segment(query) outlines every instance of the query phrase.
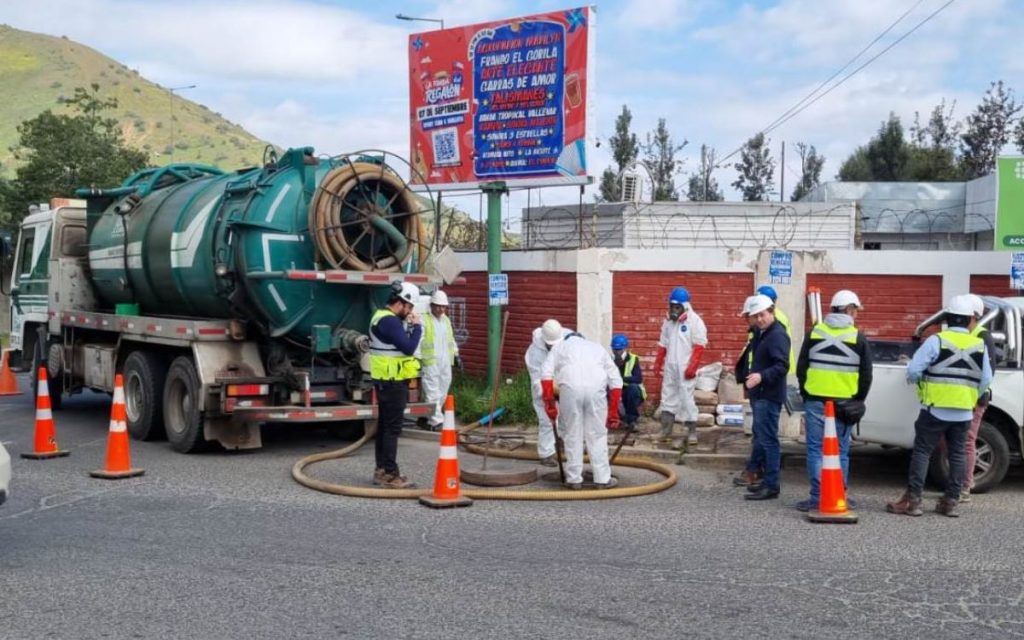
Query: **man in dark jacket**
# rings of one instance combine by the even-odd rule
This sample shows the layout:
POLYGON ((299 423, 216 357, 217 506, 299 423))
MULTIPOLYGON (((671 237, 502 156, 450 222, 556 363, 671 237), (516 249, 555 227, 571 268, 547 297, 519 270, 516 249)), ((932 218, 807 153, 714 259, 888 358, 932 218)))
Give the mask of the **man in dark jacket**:
POLYGON ((753 356, 743 385, 748 391, 752 409, 754 438, 763 452, 764 460, 764 474, 761 482, 750 486, 745 498, 749 500, 762 500, 778 498, 780 491, 780 477, 781 451, 778 434, 780 412, 786 398, 786 378, 789 366, 790 340, 784 328, 775 320, 773 303, 767 296, 759 295, 746 302, 744 310, 749 317, 753 317, 757 332, 751 345, 753 356))
MULTIPOLYGON (((824 431, 824 403, 828 400, 838 403, 844 400, 865 401, 872 383, 872 362, 867 340, 854 324, 858 313, 862 306, 856 294, 848 290, 839 290, 831 300, 831 312, 811 330, 804 341, 798 358, 797 373, 801 393, 804 398, 807 472, 810 487, 808 499, 798 503, 796 508, 803 512, 819 508, 820 480, 824 431)), ((849 451, 853 425, 839 419, 837 406, 836 429, 840 447, 840 462, 843 474, 844 484, 848 485, 849 451)), ((847 493, 847 506, 852 509, 857 506, 847 493)))
MULTIPOLYGON (((758 332, 755 319, 747 314, 747 309, 757 304, 757 294, 747 297, 744 306, 744 310, 737 315, 746 319, 748 323, 747 340, 734 368, 735 378, 738 384, 744 384, 753 360, 753 344, 758 332)), ((746 487, 760 482, 763 475, 764 455, 759 443, 756 438, 751 438, 751 450, 742 472, 732 479, 735 486, 746 487)), ((745 391, 743 396, 749 395, 745 391)))

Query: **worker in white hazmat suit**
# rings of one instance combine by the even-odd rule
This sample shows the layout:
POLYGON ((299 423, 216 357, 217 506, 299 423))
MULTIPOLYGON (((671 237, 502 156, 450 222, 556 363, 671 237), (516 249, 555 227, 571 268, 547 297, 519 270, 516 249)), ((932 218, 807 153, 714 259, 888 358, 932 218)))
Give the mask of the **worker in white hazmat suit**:
POLYGON ((542 394, 541 371, 550 349, 544 338, 545 334, 551 339, 551 345, 573 332, 563 327, 557 320, 551 319, 533 331, 532 341, 525 354, 525 362, 530 376, 533 404, 538 422, 537 454, 541 465, 553 467, 557 465, 555 437, 551 421, 547 415, 542 394))
POLYGON ((688 429, 686 446, 695 445, 697 441, 696 426, 698 412, 694 399, 696 377, 707 342, 707 329, 701 318, 693 311, 688 290, 677 286, 670 295, 668 316, 663 323, 655 364, 655 376, 662 376, 660 414, 661 438, 671 438, 674 422, 681 417, 688 429))
POLYGON ((430 297, 430 313, 423 318, 423 336, 418 350, 422 366, 421 377, 425 401, 435 405, 435 413, 429 420, 429 427, 433 430, 439 430, 443 423, 443 406, 451 385, 453 365, 461 364, 450 318, 447 314, 449 302, 445 291, 437 290, 430 297))
POLYGON ((609 488, 617 484, 611 476, 607 440, 607 425, 618 426, 623 381, 617 366, 603 346, 587 340, 578 334, 572 333, 554 343, 542 368, 542 392, 548 417, 557 421, 559 434, 563 440, 566 460, 565 469, 565 483, 571 489, 582 489, 584 446, 589 454, 594 483, 599 488, 609 488), (554 395, 555 383, 560 390, 557 402, 554 395))

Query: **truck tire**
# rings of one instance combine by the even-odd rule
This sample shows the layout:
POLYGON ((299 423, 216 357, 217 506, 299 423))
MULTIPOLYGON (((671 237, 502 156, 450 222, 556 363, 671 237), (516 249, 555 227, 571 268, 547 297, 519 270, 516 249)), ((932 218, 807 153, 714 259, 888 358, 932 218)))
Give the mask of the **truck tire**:
MULTIPOLYGON (((1010 452, 1008 444, 1002 432, 994 425, 983 418, 976 441, 977 457, 974 472, 975 485, 971 493, 984 493, 992 489, 1002 481, 1008 471, 1010 459, 1010 452)), ((947 459, 942 448, 937 447, 930 462, 928 476, 930 481, 940 489, 944 489, 948 480, 949 468, 947 459)))
POLYGON ((123 370, 127 430, 133 439, 144 441, 160 440, 166 437, 163 416, 163 396, 167 373, 166 362, 159 356, 153 353, 137 350, 129 354, 124 363, 123 370))
POLYGON ((355 441, 362 437, 365 433, 365 421, 361 420, 351 420, 347 421, 342 421, 330 422, 326 424, 327 433, 334 438, 345 441, 355 441))
MULTIPOLYGON (((52 410, 58 411, 63 408, 62 402, 63 398, 63 374, 55 376, 48 368, 47 386, 52 410)), ((38 389, 39 369, 42 364, 42 348, 37 341, 33 354, 31 372, 31 392, 34 397, 38 394, 38 389)))
POLYGON ((202 400, 200 396, 201 388, 195 366, 191 358, 186 356, 179 356, 172 361, 167 374, 163 395, 163 412, 166 435, 172 448, 180 453, 193 453, 205 448, 203 420, 201 409, 202 400))

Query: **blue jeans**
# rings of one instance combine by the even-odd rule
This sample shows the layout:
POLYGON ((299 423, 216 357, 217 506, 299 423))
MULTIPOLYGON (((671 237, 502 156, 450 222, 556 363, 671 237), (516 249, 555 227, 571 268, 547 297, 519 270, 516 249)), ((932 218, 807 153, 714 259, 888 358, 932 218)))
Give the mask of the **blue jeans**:
POLYGON ((782 405, 781 403, 763 399, 752 401, 753 425, 753 434, 754 442, 758 443, 763 453, 764 467, 763 486, 769 489, 778 489, 780 484, 781 449, 778 436, 779 419, 782 405))
POLYGON ((641 391, 640 386, 635 384, 627 384, 623 386, 622 399, 623 410, 622 415, 623 421, 627 423, 636 423, 639 417, 639 408, 643 401, 643 397, 641 391))
POLYGON ((753 434, 751 445, 751 451, 745 466, 745 472, 757 474, 762 474, 765 464, 765 454, 755 430, 753 434))
MULTIPOLYGON (((809 496, 816 504, 820 496, 820 479, 822 463, 822 450, 824 435, 824 401, 813 400, 805 402, 806 462, 807 474, 810 488, 809 496)), ((848 485, 849 451, 852 434, 852 427, 836 419, 836 428, 840 451, 840 461, 844 482, 844 487, 848 485)))
POLYGON ((933 450, 944 436, 947 444, 946 450, 949 464, 949 472, 944 495, 947 500, 958 501, 963 480, 966 454, 965 449, 965 440, 971 421, 951 422, 938 419, 926 410, 922 409, 915 423, 915 438, 910 467, 908 487, 909 493, 916 498, 921 498, 928 468, 933 450))

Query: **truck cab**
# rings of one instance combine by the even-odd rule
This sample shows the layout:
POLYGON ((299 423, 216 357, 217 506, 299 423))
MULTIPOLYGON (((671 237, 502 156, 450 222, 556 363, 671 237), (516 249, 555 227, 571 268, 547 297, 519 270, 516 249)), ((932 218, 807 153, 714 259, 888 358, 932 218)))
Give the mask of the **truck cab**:
MULTIPOLYGON (((976 493, 987 491, 1002 481, 1011 463, 1020 463, 1024 454, 1024 349, 1022 326, 1024 311, 1024 297, 1006 298, 982 296, 986 310, 980 322, 992 335, 997 348, 991 359, 994 365, 991 401, 983 417, 977 440, 977 459, 974 471, 976 493)), ((905 380, 906 365, 925 337, 940 328, 945 314, 939 311, 920 323, 909 340, 893 342, 871 342, 874 364, 872 388, 866 401, 867 412, 853 432, 858 441, 912 449, 914 438, 914 424, 920 408, 915 388, 905 380)), ((935 455, 929 468, 930 478, 938 484, 944 483, 948 470, 944 456, 935 455)))

